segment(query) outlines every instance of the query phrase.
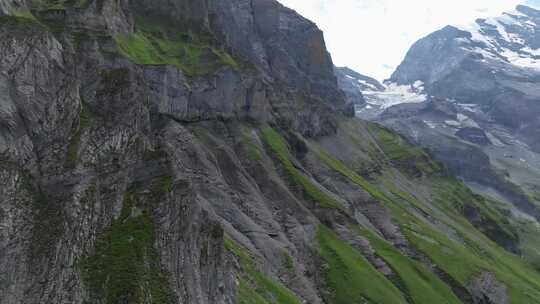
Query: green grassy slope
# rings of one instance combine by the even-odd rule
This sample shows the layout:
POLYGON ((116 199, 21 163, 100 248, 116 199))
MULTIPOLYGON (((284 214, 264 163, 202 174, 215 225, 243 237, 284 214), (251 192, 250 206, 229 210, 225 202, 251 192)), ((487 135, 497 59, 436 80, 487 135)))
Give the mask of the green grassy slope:
POLYGON ((397 304, 406 302, 398 289, 369 263, 362 255, 345 242, 339 239, 337 235, 325 226, 321 226, 318 231, 317 238, 320 248, 320 255, 325 262, 324 269, 324 273, 328 286, 331 291, 330 303, 335 304, 360 303, 393 303, 397 304))
POLYGON ((292 183, 301 187, 306 196, 323 208, 327 208, 343 210, 343 206, 331 196, 317 185, 307 176, 295 167, 291 160, 291 156, 287 144, 281 135, 272 128, 266 127, 261 131, 263 139, 275 155, 289 175, 292 183))
MULTIPOLYGON (((398 224, 412 246, 427 256, 435 264, 463 286, 467 286, 474 277, 482 272, 490 272, 495 274, 497 278, 507 286, 507 290, 513 303, 534 303, 540 294, 540 276, 531 265, 523 261, 519 256, 509 253, 496 244, 466 219, 462 212, 463 205, 472 205, 501 233, 514 236, 515 230, 502 214, 487 205, 487 201, 474 195, 462 184, 451 178, 436 176, 430 176, 413 180, 399 166, 393 167, 388 166, 379 174, 371 176, 367 179, 351 170, 343 163, 324 151, 317 151, 322 161, 379 200, 391 211, 394 222, 398 224), (416 190, 421 188, 430 192, 428 197, 417 197, 416 190), (442 225, 454 233, 437 227, 442 225)), ((373 137, 375 142, 371 143, 379 146, 383 152, 393 155, 399 154, 399 145, 394 143, 388 152, 387 134, 381 137, 377 131, 373 137)), ((383 257, 388 254, 388 247, 378 249, 383 257)), ((403 141, 404 156, 411 147, 403 141)), ((407 275, 403 275, 404 281, 415 279, 407 275)), ((382 244, 371 237, 373 244, 382 244)), ((432 169, 424 173, 433 174, 432 169)), ((377 128, 372 125, 369 129, 377 128)))
MULTIPOLYGON (((373 166, 380 169, 366 176, 352 169, 359 165, 339 160, 340 155, 320 142, 309 141, 310 152, 321 161, 317 165, 325 166, 336 172, 383 204, 407 240, 408 246, 430 260, 439 270, 448 275, 452 283, 442 279, 417 257, 410 257, 366 228, 353 229, 369 240, 377 255, 385 261, 399 279, 391 281, 378 272, 362 255, 325 226, 321 226, 317 235, 320 256, 324 262, 323 270, 327 286, 331 292, 330 303, 349 303, 351 298, 368 303, 401 303, 406 299, 415 303, 461 303, 450 284, 458 284, 462 290, 466 289, 474 278, 485 272, 493 273, 505 286, 512 303, 533 303, 540 294, 540 274, 522 258, 503 249, 490 238, 495 234, 518 243, 518 230, 498 207, 491 205, 489 201, 473 193, 462 183, 446 175, 440 165, 432 161, 427 153, 412 146, 390 131, 370 124, 365 129, 368 135, 359 133, 357 138, 348 138, 346 144, 358 145, 358 151, 371 151, 373 166), (478 219, 473 221, 466 217, 466 210, 475 210, 478 219)), ((265 126, 260 133, 269 154, 274 156, 283 168, 292 186, 302 188, 307 199, 329 208, 337 208, 338 204, 324 187, 316 183, 301 170, 296 162, 284 137, 274 129, 265 126)), ((338 207, 348 213, 344 207, 338 207)))
POLYGON ((360 233, 368 238, 378 254, 396 273, 404 285, 406 292, 410 297, 414 303, 421 303, 425 304, 436 303, 462 303, 453 293, 451 289, 434 274, 427 269, 426 266, 404 255, 388 243, 378 237, 370 231, 366 229, 359 229, 360 233))
POLYGON ((238 64, 231 56, 221 49, 216 46, 210 34, 187 32, 182 31, 182 26, 171 21, 139 17, 137 19, 137 31, 129 35, 118 35, 114 37, 116 43, 121 53, 126 57, 138 64, 151 65, 173 65, 184 72, 185 75, 189 77, 201 76, 212 72, 223 66, 229 66, 234 68, 238 68, 238 64))
POLYGON ((225 238, 225 248, 235 256, 238 260, 242 271, 238 293, 239 303, 249 303, 258 304, 269 303, 292 304, 300 304, 301 302, 293 293, 280 283, 270 278, 258 270, 255 260, 250 256, 248 252, 230 238, 225 238))

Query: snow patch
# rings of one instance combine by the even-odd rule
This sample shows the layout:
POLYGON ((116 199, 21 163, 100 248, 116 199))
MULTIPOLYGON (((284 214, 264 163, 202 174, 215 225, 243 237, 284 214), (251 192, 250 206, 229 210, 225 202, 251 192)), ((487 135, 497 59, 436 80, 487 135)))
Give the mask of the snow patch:
MULTIPOLYGON (((506 17, 502 16, 504 17, 486 19, 486 23, 495 26, 499 35, 506 41, 511 43, 511 39, 505 28, 505 23, 501 21, 506 17)), ((513 18, 512 21, 514 21, 513 18)), ((510 23, 512 22, 507 22, 510 23)))
POLYGON ((535 59, 515 52, 508 49, 504 49, 500 54, 505 57, 507 58, 508 62, 516 66, 525 68, 540 69, 540 60, 535 59))
POLYGON ((457 117, 458 121, 462 122, 468 119, 469 119, 469 117, 463 114, 459 113, 458 112, 457 117))
POLYGON ((396 105, 406 103, 422 103, 427 100, 427 96, 423 92, 423 81, 417 81, 412 85, 400 85, 392 83, 385 85, 385 91, 364 91, 363 93, 367 103, 383 110, 396 105))
POLYGON ((529 47, 525 47, 520 50, 524 52, 525 52, 533 56, 540 56, 540 49, 533 49, 529 47))
POLYGON ((413 86, 415 89, 423 91, 424 82, 419 80, 418 80, 413 83, 413 86))
POLYGON ((486 135, 492 144, 497 147, 504 147, 505 145, 496 137, 492 134, 488 132, 485 132, 486 135))
POLYGON ((433 122, 424 120, 423 122, 431 129, 435 129, 437 126, 437 124, 433 122))
POLYGON ((374 85, 364 80, 358 80, 358 84, 359 83, 364 86, 365 86, 374 90, 377 90, 377 87, 374 85))
POLYGON ((521 44, 521 45, 525 44, 525 40, 518 34, 512 33, 508 33, 508 36, 510 40, 510 42, 517 44, 521 44))
POLYGON ((475 113, 479 113, 480 111, 477 104, 457 104, 457 106, 458 106, 464 110, 470 112, 475 113))
POLYGON ((453 120, 445 120, 445 124, 451 127, 453 127, 457 128, 461 126, 461 123, 457 121, 453 120))

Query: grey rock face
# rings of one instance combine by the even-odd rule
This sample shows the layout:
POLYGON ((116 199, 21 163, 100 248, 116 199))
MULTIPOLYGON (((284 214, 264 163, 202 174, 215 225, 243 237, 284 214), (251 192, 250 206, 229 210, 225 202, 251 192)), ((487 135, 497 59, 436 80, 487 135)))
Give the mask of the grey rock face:
POLYGON ((5 15, 7 15, 16 10, 26 9, 26 4, 24 0, 1 0, 0 3, 0 16, 5 15))
POLYGON ((331 104, 335 107, 349 113, 351 105, 343 103, 342 93, 338 90, 335 76, 333 74, 333 64, 330 56, 326 49, 322 33, 313 23, 273 0, 236 0, 232 1, 211 1, 210 10, 214 17, 210 26, 219 38, 236 52, 252 60, 260 68, 275 80, 285 85, 304 90, 325 99, 332 100, 331 104))
POLYGON ((467 32, 451 26, 448 26, 431 34, 415 43, 408 52, 405 59, 391 76, 390 81, 400 84, 411 84, 418 80, 422 81, 429 85, 445 77, 449 73, 453 71, 461 62, 467 58, 467 52, 459 48, 460 39, 467 39, 471 38, 471 34, 467 32))
POLYGON ((474 303, 485 303, 502 304, 506 304, 511 303, 506 293, 506 289, 504 285, 497 281, 495 275, 488 273, 483 273, 476 278, 475 278, 471 284, 471 289, 474 290, 473 295, 474 299, 474 303))
MULTIPOLYGON (((284 252, 293 257, 295 273, 288 273, 291 289, 308 303, 323 303, 313 280, 305 274, 318 272, 311 250, 318 219, 291 194, 267 157, 265 168, 252 165, 239 145, 245 137, 240 123, 274 124, 310 136, 332 134, 337 126, 337 120, 349 106, 338 89, 331 59, 326 50, 321 31, 312 23, 274 1, 255 1, 252 5, 245 1, 91 1, 84 7, 65 6, 55 18, 46 11, 34 11, 41 23, 26 17, 0 17, 0 161, 0 303, 107 303, 103 282, 89 279, 88 265, 105 255, 116 230, 130 220, 138 220, 150 213, 151 239, 145 248, 155 248, 158 256, 148 257, 141 264, 159 262, 156 271, 167 279, 161 288, 172 292, 175 303, 236 303, 239 267, 223 247, 225 233, 257 255, 264 263, 263 272, 273 279, 282 273, 284 252), (165 65, 136 65, 121 55, 114 41, 115 35, 127 35, 137 30, 137 14, 142 10, 184 20, 191 30, 214 32, 217 46, 243 57, 248 67, 236 68, 224 67, 203 76, 188 78, 176 67, 165 65)), ((5 15, 23 3, 0 1, 0 11, 5 15)), ((154 289, 150 289, 144 303, 153 303, 154 289)), ((135 280, 146 280, 143 274, 135 280)))
POLYGON ((487 136, 483 130, 478 128, 464 128, 455 133, 457 134, 456 135, 464 140, 483 146, 492 144, 487 136))
POLYGON ((333 71, 332 59, 327 51, 322 33, 315 24, 282 5, 274 0, 236 0, 230 1, 210 0, 194 2, 190 0, 176 1, 166 0, 151 4, 147 1, 139 0, 132 3, 134 9, 155 17, 171 15, 176 18, 182 18, 204 31, 210 31, 233 53, 246 58, 268 77, 267 80, 310 93, 328 101, 329 105, 346 113, 351 113, 351 105, 344 102, 344 97, 338 88, 333 71))

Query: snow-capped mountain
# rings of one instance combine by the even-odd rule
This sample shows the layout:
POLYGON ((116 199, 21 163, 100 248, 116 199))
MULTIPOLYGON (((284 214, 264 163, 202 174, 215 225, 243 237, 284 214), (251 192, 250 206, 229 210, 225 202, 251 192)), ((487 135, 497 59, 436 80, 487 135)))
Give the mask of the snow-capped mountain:
POLYGON ((389 80, 402 85, 410 85, 421 80, 428 95, 443 99, 454 100, 459 104, 469 105, 462 110, 483 116, 484 120, 493 121, 511 129, 524 136, 524 140, 538 151, 540 144, 531 134, 536 132, 540 126, 538 118, 540 113, 540 65, 538 61, 540 53, 540 11, 524 6, 518 6, 515 11, 505 13, 498 18, 480 19, 468 27, 449 26, 422 39, 413 45, 402 63, 389 80))
POLYGON ((540 32, 537 31, 540 20, 540 16, 539 11, 525 6, 518 6, 515 11, 505 13, 500 17, 484 19, 479 19, 470 26, 461 28, 471 34, 470 38, 460 40, 464 49, 470 52, 482 55, 486 61, 501 61, 516 67, 532 69, 538 71, 540 68, 540 32))
POLYGON ((454 172, 479 191, 510 201, 527 213, 540 219, 540 211, 533 205, 540 200, 540 113, 540 10, 521 5, 514 10, 493 18, 479 19, 467 26, 448 26, 421 39, 412 46, 401 64, 385 84, 385 91, 363 91, 366 106, 357 107, 357 115, 365 119, 376 120, 399 131, 412 140, 427 148, 454 172))

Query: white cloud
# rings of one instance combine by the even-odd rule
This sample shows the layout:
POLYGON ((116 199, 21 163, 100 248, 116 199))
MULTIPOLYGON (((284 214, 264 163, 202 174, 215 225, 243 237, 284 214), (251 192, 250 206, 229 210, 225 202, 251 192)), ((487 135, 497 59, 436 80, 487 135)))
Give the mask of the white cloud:
MULTIPOLYGON (((285 5, 296 10, 303 15, 317 23, 325 33, 326 42, 336 65, 342 66, 346 65, 362 73, 373 76, 381 80, 387 78, 402 60, 410 46, 418 39, 449 24, 466 24, 472 22, 477 18, 499 15, 501 12, 511 10, 524 0, 410 0, 406 1, 402 0, 278 0, 285 5)), ((540 2, 540 0, 528 0, 535 2, 540 2)))

